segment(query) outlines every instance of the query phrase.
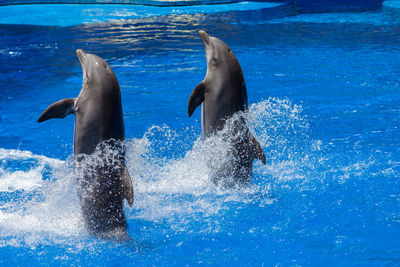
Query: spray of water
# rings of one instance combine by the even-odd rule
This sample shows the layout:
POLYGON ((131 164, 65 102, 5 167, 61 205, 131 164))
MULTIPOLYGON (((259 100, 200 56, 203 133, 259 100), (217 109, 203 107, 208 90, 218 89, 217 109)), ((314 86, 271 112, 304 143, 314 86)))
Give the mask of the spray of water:
MULTIPOLYGON (((334 167, 335 155, 327 154, 321 141, 310 139, 310 128, 302 113, 301 106, 292 103, 286 99, 271 98, 252 105, 246 115, 250 130, 264 149, 267 161, 265 166, 256 160, 253 169, 253 181, 251 185, 240 189, 225 189, 217 187, 210 181, 210 160, 217 165, 223 163, 227 156, 227 144, 226 133, 232 129, 235 119, 228 121, 226 129, 203 142, 199 134, 193 134, 193 129, 174 130, 165 125, 154 126, 147 130, 142 138, 127 140, 125 158, 133 183, 135 198, 133 209, 126 209, 128 223, 139 220, 154 223, 162 223, 177 231, 188 231, 195 222, 199 232, 218 231, 218 226, 214 220, 233 207, 241 206, 250 204, 265 207, 274 202, 273 192, 277 187, 292 186, 296 188, 312 188, 314 180, 321 182, 327 177, 337 177, 338 181, 355 176, 361 176, 374 162, 368 159, 368 163, 356 160, 334 167)), ((78 169, 73 165, 73 156, 65 162, 58 160, 36 155, 26 151, 0 149, 0 246, 36 246, 47 242, 59 244, 73 243, 75 248, 81 247, 82 242, 77 242, 85 233, 77 193, 76 177, 84 166, 78 169)), ((91 155, 88 160, 94 161, 101 155, 91 155)), ((113 159, 113 150, 109 150, 109 158, 113 159)))

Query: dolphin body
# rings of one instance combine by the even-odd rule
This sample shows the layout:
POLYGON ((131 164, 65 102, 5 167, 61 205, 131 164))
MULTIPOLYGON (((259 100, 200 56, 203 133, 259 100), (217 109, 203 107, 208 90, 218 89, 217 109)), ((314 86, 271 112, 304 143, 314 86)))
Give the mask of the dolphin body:
MULTIPOLYGON (((78 49, 77 54, 83 70, 83 84, 78 98, 64 99, 54 103, 47 108, 39 118, 38 123, 54 118, 63 118, 70 114, 75 114, 74 143, 74 154, 80 155, 76 161, 77 167, 82 159, 102 149, 110 148, 121 147, 125 139, 124 126, 120 90, 117 78, 110 66, 101 58, 78 49)), ((78 193, 87 230, 92 234, 98 236, 124 239, 128 237, 126 230, 127 222, 123 207, 123 199, 126 198, 131 207, 133 203, 133 190, 130 175, 124 163, 124 149, 117 149, 117 156, 113 159, 107 159, 101 151, 99 159, 95 159, 95 163, 83 165, 84 174, 79 183, 80 187, 78 193)))
MULTIPOLYGON (((204 80, 197 85, 190 96, 188 106, 188 114, 190 118, 194 111, 201 103, 201 122, 203 139, 207 138, 224 128, 227 120, 231 118, 233 114, 240 111, 244 112, 248 111, 248 103, 246 87, 241 67, 236 57, 228 45, 219 39, 208 35, 205 31, 199 31, 205 51, 207 62, 207 72, 204 80)), ((266 162, 265 155, 260 145, 252 135, 248 129, 246 121, 242 116, 235 123, 234 131, 231 135, 231 145, 230 150, 231 159, 216 170, 212 176, 213 183, 228 187, 249 182, 251 179, 253 162, 256 157, 265 164, 266 162), (240 138, 232 138, 235 133, 240 133, 240 138)))

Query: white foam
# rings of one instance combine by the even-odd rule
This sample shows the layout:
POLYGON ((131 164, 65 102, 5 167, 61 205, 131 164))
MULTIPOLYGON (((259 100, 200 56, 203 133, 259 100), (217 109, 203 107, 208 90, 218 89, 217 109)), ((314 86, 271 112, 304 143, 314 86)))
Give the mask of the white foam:
MULTIPOLYGON (((138 219, 153 222, 166 222, 170 227, 179 231, 188 231, 191 221, 196 221, 200 231, 218 231, 218 226, 213 224, 213 218, 239 204, 253 203, 262 207, 272 204, 274 200, 268 197, 272 183, 302 178, 309 169, 307 158, 313 150, 314 142, 309 140, 308 125, 301 114, 301 107, 285 99, 271 98, 251 106, 247 116, 251 130, 264 149, 267 159, 267 166, 262 165, 259 161, 255 161, 253 173, 255 184, 243 189, 220 189, 210 182, 210 171, 207 161, 211 161, 218 165, 224 161, 227 147, 223 134, 208 138, 206 142, 201 141, 200 132, 195 134, 192 128, 175 130, 165 125, 150 127, 142 138, 127 140, 126 161, 134 186, 135 199, 133 209, 126 209, 128 221, 138 219)), ((2 168, 0 179, 5 181, 1 188, 8 192, 17 194, 0 208, 0 236, 7 241, 4 245, 14 246, 21 243, 38 244, 49 242, 60 242, 74 236, 85 236, 77 194, 73 168, 69 164, 62 161, 41 156, 25 151, 0 149, 0 162, 15 161, 22 164, 27 161, 33 166, 25 170, 17 170, 2 168), (43 171, 49 172, 50 180, 44 176, 43 171), (24 190, 22 196, 17 195, 18 190, 24 190)), ((234 125, 228 122, 228 128, 234 125)))
POLYGON ((34 166, 27 170, 21 170, 11 171, 7 169, 0 168, 0 192, 12 192, 18 190, 27 190, 29 191, 42 186, 42 176, 43 170, 47 167, 53 169, 59 168, 64 162, 56 159, 51 159, 44 156, 35 155, 28 151, 13 150, 9 150, 0 148, 0 161, 4 164, 8 161, 25 161, 29 160, 34 162, 34 166))
MULTIPOLYGON (((221 165, 226 160, 227 144, 222 134, 209 138, 202 143, 199 132, 192 148, 184 154, 176 157, 164 157, 165 151, 160 151, 160 147, 164 150, 177 149, 180 145, 177 137, 193 130, 187 130, 182 133, 178 133, 166 126, 150 128, 141 139, 134 139, 128 142, 126 157, 128 167, 132 177, 135 189, 135 211, 129 211, 128 218, 138 218, 153 221, 175 218, 178 222, 186 217, 196 217, 199 213, 203 217, 212 216, 227 208, 234 202, 244 202, 252 201, 259 193, 268 194, 269 184, 265 179, 259 184, 240 190, 223 190, 215 187, 210 181, 210 170, 207 162, 211 161, 221 165)), ((301 107, 293 104, 287 99, 271 98, 251 106, 248 116, 251 128, 256 138, 262 146, 267 157, 267 165, 265 166, 255 160, 254 175, 268 176, 272 179, 289 179, 304 178, 298 173, 302 163, 296 157, 303 157, 304 153, 296 151, 297 146, 308 146, 312 144, 308 137, 308 125, 301 115, 301 107)), ((271 203, 271 199, 263 199, 259 201, 264 204, 271 203)), ((233 127, 233 122, 228 127, 233 127)))
POLYGON ((63 162, 63 161, 56 159, 49 158, 45 156, 41 155, 36 155, 29 151, 25 151, 10 149, 6 149, 0 148, 0 160, 6 160, 4 159, 15 160, 20 160, 33 159, 45 162, 52 166, 59 167, 63 162))
POLYGON ((4 240, 0 246, 17 246, 26 245, 33 248, 40 244, 63 242, 63 237, 74 236, 81 232, 83 228, 80 211, 75 192, 75 182, 71 175, 73 172, 65 165, 64 161, 34 154, 28 151, 0 149, 0 198, 4 197, 6 192, 11 197, 10 200, 0 207, 0 237, 4 240), (26 167, 26 170, 9 170, 8 164, 15 166, 26 167), (46 179, 48 175, 52 179, 46 179))
MULTIPOLYGON (((194 128, 175 130, 165 125, 150 127, 142 138, 127 140, 126 163, 134 185, 135 201, 132 209, 126 209, 128 222, 136 234, 139 230, 134 222, 141 220, 170 228, 172 233, 189 232, 194 231, 205 234, 228 230, 224 228, 224 216, 234 214, 240 209, 248 206, 268 209, 270 205, 279 200, 272 195, 283 194, 288 190, 300 194, 306 190, 321 190, 333 183, 344 183, 356 179, 367 179, 374 175, 388 175, 396 177, 395 167, 399 164, 394 161, 387 165, 382 161, 351 151, 346 155, 340 152, 339 157, 335 149, 317 140, 310 140, 310 129, 300 106, 292 103, 288 99, 270 98, 259 103, 251 105, 248 115, 250 129, 262 146, 268 162, 265 166, 255 160, 253 172, 254 183, 250 187, 239 189, 221 189, 214 186, 209 179, 210 170, 206 163, 210 157, 218 163, 224 160, 225 141, 219 134, 202 143, 199 133, 194 134, 194 128)), ((0 192, 0 200, 4 201, 0 209, 0 246, 29 247, 33 249, 39 245, 46 244, 67 246, 69 252, 88 250, 91 255, 97 253, 95 244, 87 239, 83 224, 76 192, 75 173, 68 160, 66 162, 41 156, 25 151, 0 149, 0 180, 7 181, 6 191, 0 192), (7 164, 13 160, 15 164, 11 166, 29 166, 24 169, 9 168, 7 164), (22 183, 23 178, 27 180, 27 184, 22 183), (18 181, 10 186, 11 181, 18 181)), ((250 233, 255 229, 249 228, 250 233)))

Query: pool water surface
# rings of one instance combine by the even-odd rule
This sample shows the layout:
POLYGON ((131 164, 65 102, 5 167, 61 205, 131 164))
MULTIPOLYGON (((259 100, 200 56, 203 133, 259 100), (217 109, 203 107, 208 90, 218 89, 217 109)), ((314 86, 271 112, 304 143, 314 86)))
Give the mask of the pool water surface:
POLYGON ((114 7, 98 5, 91 7, 81 6, 33 7, 31 16, 25 6, 0 7, 0 14, 8 14, 11 21, 1 15, 0 24, 0 264, 39 265, 63 264, 72 265, 189 265, 200 264, 223 265, 351 265, 400 265, 400 48, 400 6, 397 1, 387 1, 381 10, 356 13, 296 14, 277 4, 244 3, 176 8, 132 6, 114 7), (135 195, 134 208, 125 207, 131 242, 113 242, 88 236, 84 229, 71 164, 74 120, 73 116, 38 124, 37 119, 47 106, 59 99, 77 97, 82 85, 82 71, 75 51, 79 48, 104 58, 113 69, 120 83, 127 141, 126 163, 132 178, 135 195), (187 114, 188 99, 193 89, 205 77, 206 65, 204 50, 198 33, 200 29, 225 41, 237 56, 245 77, 250 108, 248 115, 251 130, 262 145, 267 159, 266 166, 255 160, 252 186, 238 190, 217 188, 209 181, 206 160, 223 147, 218 136, 206 144, 201 142, 200 115, 199 108, 190 119, 187 114), (52 16, 36 21, 33 14, 50 7, 52 16))

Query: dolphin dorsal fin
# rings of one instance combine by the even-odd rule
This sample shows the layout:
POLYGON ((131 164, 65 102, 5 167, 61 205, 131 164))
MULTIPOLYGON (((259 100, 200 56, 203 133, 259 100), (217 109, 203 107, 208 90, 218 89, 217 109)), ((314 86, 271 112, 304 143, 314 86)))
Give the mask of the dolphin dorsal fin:
POLYGON ((191 95, 189 99, 188 108, 188 114, 190 118, 196 108, 204 101, 204 95, 206 87, 205 82, 203 81, 196 86, 191 95))
POLYGON ((42 122, 53 118, 65 118, 66 116, 75 112, 74 104, 76 100, 75 98, 71 98, 67 99, 64 99, 59 101, 52 104, 44 111, 40 117, 39 116, 38 122, 42 122))
POLYGON ((129 174, 128 170, 125 164, 123 162, 122 164, 121 178, 122 182, 122 196, 127 200, 130 207, 132 207, 134 198, 133 188, 131 178, 129 174))
POLYGON ((250 137, 250 142, 254 155, 254 157, 260 160, 261 160, 264 165, 266 164, 266 159, 265 155, 261 146, 252 134, 250 133, 249 139, 250 137))

